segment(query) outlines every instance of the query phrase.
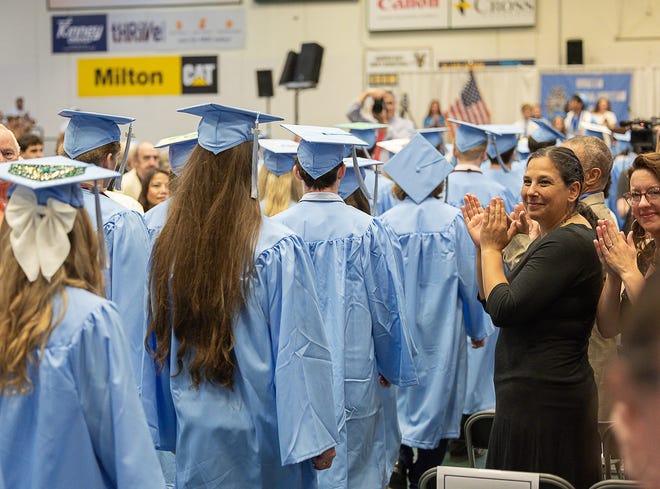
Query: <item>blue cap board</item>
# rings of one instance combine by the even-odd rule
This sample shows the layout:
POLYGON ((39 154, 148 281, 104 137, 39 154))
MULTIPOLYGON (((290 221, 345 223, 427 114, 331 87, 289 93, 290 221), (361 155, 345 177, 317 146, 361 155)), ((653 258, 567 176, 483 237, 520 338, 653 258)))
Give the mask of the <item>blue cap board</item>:
POLYGON ((317 179, 339 165, 342 161, 346 153, 346 146, 358 146, 365 147, 369 144, 357 137, 339 128, 332 127, 295 125, 282 124, 283 127, 301 138, 297 153, 298 160, 303 168, 312 178, 317 179))
POLYGON ((547 120, 543 119, 533 118, 529 118, 538 125, 537 129, 533 132, 531 136, 535 141, 540 142, 547 142, 560 140, 561 141, 565 141, 568 137, 562 133, 554 128, 547 120))
POLYGON ((184 165, 197 143, 198 139, 197 131, 189 133, 175 136, 159 140, 154 146, 156 148, 168 147, 169 155, 169 160, 171 171, 177 176, 181 174, 184 165))
POLYGON ((0 180, 14 184, 18 187, 25 187, 35 192, 38 205, 46 205, 48 199, 52 198, 79 208, 83 206, 83 196, 79 183, 117 177, 119 173, 98 166, 77 161, 61 156, 45 157, 19 161, 0 165, 0 180))
POLYGON ((488 157, 497 158, 498 154, 500 154, 517 147, 519 135, 524 133, 524 129, 512 124, 490 124, 481 126, 491 135, 488 145, 487 150, 488 157))
POLYGON ((443 142, 442 135, 443 132, 447 132, 449 129, 446 127, 435 127, 433 128, 428 128, 418 129, 417 131, 429 141, 432 145, 436 147, 443 142))
POLYGON ((268 170, 277 176, 282 175, 291 171, 294 165, 299 144, 295 141, 284 139, 260 139, 259 143, 263 150, 264 156, 264 163, 268 170))
POLYGON ((377 146, 385 150, 393 155, 398 153, 406 145, 410 142, 410 138, 399 138, 378 142, 377 146))
MULTIPOLYGON (((355 174, 355 169, 353 159, 353 157, 343 159, 346 166, 346 172, 344 178, 341 179, 339 189, 339 195, 344 199, 351 195, 360 186, 355 174)), ((357 159, 359 171, 360 171, 363 182, 366 177, 366 173, 364 167, 379 165, 384 164, 377 160, 359 157, 357 159)))
POLYGON ((347 130, 354 135, 366 142, 369 149, 376 144, 377 138, 377 130, 389 127, 385 124, 366 122, 353 122, 351 123, 338 124, 337 127, 347 130))
POLYGON ((407 145, 386 163, 383 169, 406 193, 415 203, 419 204, 451 173, 453 167, 435 147, 420 134, 416 134, 407 145))
POLYGON ((592 136, 597 137, 604 140, 604 134, 610 135, 613 133, 606 126, 591 122, 581 122, 580 127, 584 129, 586 136, 592 136))
POLYGON ((458 151, 463 152, 478 146, 486 142, 488 138, 488 132, 481 126, 466 122, 448 118, 447 120, 457 125, 454 138, 454 143, 458 151))
POLYGON ((221 152, 254 139, 254 130, 257 124, 266 123, 283 120, 283 118, 254 111, 211 103, 207 103, 179 109, 177 111, 201 117, 198 128, 198 144, 205 149, 216 155, 221 152))
POLYGON ((72 110, 67 109, 59 112, 60 116, 71 119, 66 129, 63 145, 64 150, 69 157, 76 158, 80 155, 94 149, 109 143, 120 141, 121 136, 121 132, 118 125, 134 122, 135 118, 105 114, 72 110))

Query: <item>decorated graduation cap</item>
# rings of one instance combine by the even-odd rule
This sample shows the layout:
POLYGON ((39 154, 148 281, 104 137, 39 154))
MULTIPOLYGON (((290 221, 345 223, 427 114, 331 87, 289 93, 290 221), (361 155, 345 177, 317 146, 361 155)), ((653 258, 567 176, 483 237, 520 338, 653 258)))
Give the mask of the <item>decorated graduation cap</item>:
POLYGON ((295 141, 284 139, 262 139, 258 141, 264 152, 264 163, 268 170, 277 176, 282 175, 291 171, 294 165, 299 144, 295 141))
POLYGON ((198 126, 198 145, 216 155, 223 151, 227 150, 246 142, 253 141, 251 198, 257 199, 257 177, 259 124, 284 120, 280 117, 249 110, 212 103, 207 103, 179 109, 177 111, 202 117, 198 126))
MULTIPOLYGON (((356 168, 352 157, 342 159, 346 166, 346 175, 341 179, 339 189, 339 194, 344 200, 360 187, 355 174, 356 172, 356 168)), ((357 166, 363 180, 366 178, 365 168, 371 166, 382 165, 383 163, 378 160, 358 157, 357 160, 358 165, 357 166)), ((376 198, 376 190, 374 190, 374 198, 376 198)), ((376 176, 376 182, 379 180, 376 176)))
POLYGON ((529 119, 536 123, 538 127, 531 135, 534 140, 538 142, 547 142, 560 140, 561 141, 565 141, 568 137, 562 133, 554 128, 548 121, 544 119, 534 118, 529 119))
POLYGON ((484 143, 488 140, 488 132, 481 126, 467 122, 454 119, 446 119, 449 121, 457 125, 455 132, 454 143, 458 151, 463 152, 478 146, 484 143))
POLYGON ((159 140, 154 146, 156 148, 161 148, 168 147, 170 167, 173 173, 177 176, 181 174, 184 165, 198 141, 198 135, 196 131, 189 133, 170 137, 159 140))
POLYGON ((410 138, 399 138, 397 139, 393 139, 380 142, 377 143, 377 146, 387 151, 393 155, 398 153, 404 147, 410 142, 410 138))
POLYGON ((436 147, 442 143, 443 141, 442 137, 442 133, 450 130, 446 127, 436 127, 430 128, 418 129, 417 132, 427 139, 432 145, 436 147))
POLYGON ((591 122, 581 122, 580 126, 585 130, 585 136, 592 136, 597 137, 604 140, 604 134, 611 135, 612 133, 610 129, 603 125, 591 122))
POLYGON ((406 146, 386 163, 383 169, 406 193, 415 203, 419 204, 451 173, 453 167, 440 152, 420 134, 416 134, 406 146))
POLYGON ((373 147, 376 143, 377 139, 377 130, 379 129, 388 128, 387 124, 374 123, 370 122, 353 122, 351 123, 338 124, 337 127, 347 130, 352 134, 363 140, 368 145, 365 149, 373 147))
MULTIPOLYGON (((116 177, 118 173, 107 169, 73 160, 62 156, 56 156, 26 160, 0 165, 0 180, 15 184, 5 211, 5 217, 8 225, 11 229, 11 244, 14 256, 30 282, 34 282, 41 273, 48 282, 66 260, 71 247, 67 234, 73 229, 77 213, 75 208, 81 208, 84 204, 80 183, 116 177)), ((98 185, 95 185, 97 200, 97 222, 101 222, 98 201, 98 185)), ((101 227, 101 232, 99 245, 102 249, 104 243, 101 227)))

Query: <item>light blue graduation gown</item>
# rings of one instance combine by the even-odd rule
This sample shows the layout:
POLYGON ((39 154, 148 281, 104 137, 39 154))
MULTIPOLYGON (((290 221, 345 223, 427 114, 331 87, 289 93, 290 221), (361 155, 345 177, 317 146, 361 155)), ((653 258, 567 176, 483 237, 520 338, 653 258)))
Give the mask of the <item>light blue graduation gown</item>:
MULTIPOLYGON (((493 333, 487 338, 485 347, 478 349, 468 348, 468 371, 467 390, 464 410, 464 414, 471 414, 478 411, 495 408, 495 393, 493 380, 494 370, 494 353, 499 331, 496 327, 493 333)), ((511 212, 515 204, 519 203, 520 199, 515 197, 508 188, 479 172, 454 171, 448 177, 447 203, 458 208, 463 204, 463 199, 466 193, 475 194, 484 207, 489 204, 492 198, 499 197, 503 199, 507 212, 511 212)))
MULTIPOLYGON (((126 334, 135 381, 140 389, 141 383, 141 366, 145 353, 144 342, 146 331, 146 298, 148 274, 148 264, 150 253, 150 239, 142 216, 135 211, 129 210, 104 195, 100 195, 101 214, 105 236, 106 256, 108 260, 107 267, 104 271, 105 289, 106 298, 113 301, 120 313, 126 334)), ((95 228, 96 226, 96 210, 94 194, 87 190, 83 190, 84 205, 95 228)))
POLYGON ((335 445, 338 437, 334 413, 331 356, 321 317, 310 257, 302 241, 289 230, 267 218, 263 218, 255 255, 255 269, 247 303, 237 315, 233 325, 235 340, 234 352, 237 364, 232 390, 206 383, 193 390, 187 369, 175 377, 178 342, 173 336, 170 358, 161 374, 156 376, 154 362, 145 362, 142 401, 157 449, 176 450, 177 488, 253 488, 266 487, 299 489, 316 487, 316 476, 310 459, 335 445))
POLYGON ((396 237, 377 220, 345 204, 337 194, 325 192, 305 194, 298 205, 274 217, 301 235, 309 247, 314 265, 324 321, 330 341, 333 357, 337 419, 340 430, 340 442, 332 469, 318 473, 320 488, 339 488, 382 489, 387 481, 390 465, 386 459, 392 452, 392 435, 397 417, 385 418, 393 399, 389 394, 384 399, 379 390, 378 372, 394 385, 405 386, 417 384, 410 340, 405 324, 403 287, 400 272, 400 250, 396 237))
POLYGON ((481 339, 491 333, 493 328, 477 298, 477 289, 475 265, 475 250, 459 210, 431 196, 418 205, 409 198, 380 217, 398 236, 403 252, 407 323, 418 353, 415 360, 420 385, 398 390, 398 410, 404 445, 432 450, 437 447, 442 438, 458 438, 466 391, 467 363, 466 333, 470 338, 481 339))
MULTIPOLYGON (((67 287, 66 313, 52 332, 41 355, 38 367, 29 368, 34 390, 28 395, 0 396, 0 486, 14 489, 127 488, 164 488, 165 484, 148 429, 133 378, 120 318, 115 306, 108 301, 81 289, 67 287)), ((62 305, 61 297, 54 300, 53 318, 60 316, 62 305)))
MULTIPOLYGON (((492 168, 491 164, 484 163, 481 167, 483 173, 507 188, 518 202, 521 201, 521 192, 525 170, 525 165, 520 161, 512 161, 510 170, 506 172, 501 168, 492 168)), ((485 205, 487 203, 481 203, 485 205)))
POLYGON ((147 228, 152 246, 156 238, 159 234, 166 221, 168 211, 171 200, 171 197, 147 211, 144 215, 144 221, 147 228))
MULTIPOLYGON (((376 215, 380 216, 385 212, 399 203, 399 201, 392 195, 391 190, 394 184, 394 182, 387 177, 381 174, 378 178, 378 191, 376 209, 376 215)), ((374 170, 366 169, 365 183, 369 191, 373 193, 375 181, 375 174, 374 170)), ((373 206, 373 199, 369 199, 370 206, 373 206)))
POLYGON ((632 163, 637 156, 638 155, 632 152, 626 155, 622 154, 615 157, 613 163, 612 169, 610 174, 611 178, 611 182, 608 196, 606 200, 607 206, 616 216, 619 229, 623 228, 626 219, 620 217, 618 213, 616 201, 617 201, 617 195, 618 181, 620 177, 632 164, 632 163))

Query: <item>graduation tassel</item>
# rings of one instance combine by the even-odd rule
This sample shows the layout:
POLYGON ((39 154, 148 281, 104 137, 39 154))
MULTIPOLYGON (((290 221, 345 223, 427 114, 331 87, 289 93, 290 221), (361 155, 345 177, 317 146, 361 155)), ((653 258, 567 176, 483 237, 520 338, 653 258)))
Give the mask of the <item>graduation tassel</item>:
POLYGON ((490 137, 491 137, 493 141, 493 145, 496 151, 497 160, 500 165, 505 173, 509 173, 510 169, 506 167, 501 157, 499 150, 496 143, 496 139, 495 135, 491 134, 490 137))
POLYGON ((106 249, 105 236, 103 230, 103 226, 100 201, 100 193, 98 184, 98 180, 95 180, 93 190, 95 202, 95 211, 97 224, 97 228, 99 251, 99 260, 104 271, 109 267, 109 256, 106 249))
POLYGON ((351 149, 352 156, 354 168, 354 172, 359 186, 368 200, 373 199, 363 179, 359 169, 357 158, 357 154, 355 145, 353 145, 351 149))
POLYGON ((257 113, 257 117, 255 122, 255 126, 253 130, 253 140, 252 161, 251 184, 251 193, 250 197, 253 199, 258 200, 258 139, 259 131, 258 127, 259 119, 259 113, 257 113))
POLYGON ((373 205, 371 215, 376 217, 377 213, 378 194, 379 180, 379 176, 380 172, 379 165, 375 165, 374 168, 375 176, 373 196, 373 205))
POLYGON ((108 188, 109 191, 116 190, 121 191, 121 184, 124 172, 125 172, 127 160, 130 148, 133 132, 133 125, 131 121, 128 129, 127 138, 124 152, 121 164, 120 164, 118 169, 116 169, 120 175, 118 176, 109 183, 108 188))

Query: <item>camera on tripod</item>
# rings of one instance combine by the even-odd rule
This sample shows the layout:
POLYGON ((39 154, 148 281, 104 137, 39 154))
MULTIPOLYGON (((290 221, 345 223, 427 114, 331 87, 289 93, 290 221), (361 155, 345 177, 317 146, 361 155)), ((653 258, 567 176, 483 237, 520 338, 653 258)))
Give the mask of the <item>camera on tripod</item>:
POLYGON ((630 142, 633 147, 633 151, 638 154, 655 151, 658 134, 655 126, 660 125, 660 117, 653 117, 649 119, 644 119, 624 120, 620 122, 620 127, 625 128, 630 128, 631 132, 631 140, 630 142))

